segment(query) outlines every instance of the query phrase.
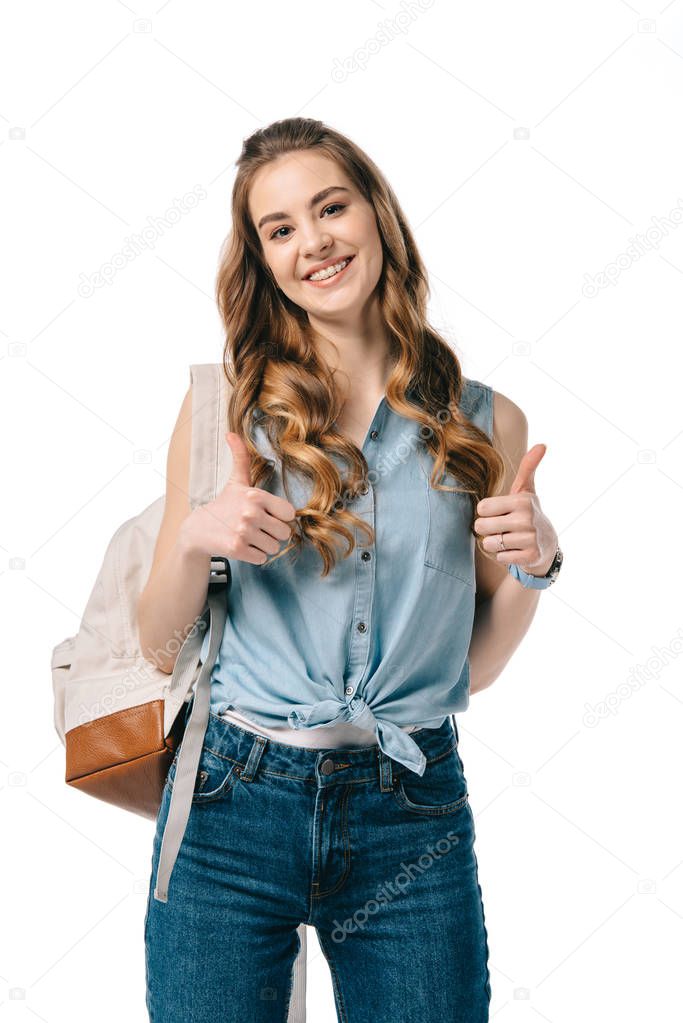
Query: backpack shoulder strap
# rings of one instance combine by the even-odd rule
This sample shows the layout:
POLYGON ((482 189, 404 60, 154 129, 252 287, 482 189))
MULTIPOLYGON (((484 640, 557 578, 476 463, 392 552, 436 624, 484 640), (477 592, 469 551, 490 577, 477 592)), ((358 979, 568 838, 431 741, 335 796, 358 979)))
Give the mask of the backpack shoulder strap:
POLYGON ((189 369, 192 388, 192 419, 189 494, 191 510, 214 499, 230 475, 232 458, 225 436, 228 429, 227 406, 231 390, 222 363, 192 364, 189 369))

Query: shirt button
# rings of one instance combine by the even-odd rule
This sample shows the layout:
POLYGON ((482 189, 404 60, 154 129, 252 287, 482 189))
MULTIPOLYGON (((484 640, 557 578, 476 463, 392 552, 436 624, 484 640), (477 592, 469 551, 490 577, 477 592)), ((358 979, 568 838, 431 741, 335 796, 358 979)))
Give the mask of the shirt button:
POLYGON ((363 484, 360 489, 360 491, 359 491, 361 495, 366 495, 368 492, 369 488, 367 484, 363 484))
POLYGON ((362 560, 367 562, 371 557, 370 553, 366 550, 364 550, 361 554, 361 558, 362 560))
POLYGON ((359 622, 357 625, 357 631, 358 631, 362 633, 366 631, 367 630, 367 626, 365 622, 359 622))
POLYGON ((334 761, 330 759, 325 759, 322 763, 320 767, 320 771, 323 775, 327 776, 333 773, 335 769, 334 761))
POLYGON ((352 695, 354 692, 354 687, 350 685, 345 688, 345 694, 348 695, 352 695))
POLYGON ((379 435, 378 431, 377 430, 373 430, 370 434, 370 438, 374 440, 376 440, 379 435))

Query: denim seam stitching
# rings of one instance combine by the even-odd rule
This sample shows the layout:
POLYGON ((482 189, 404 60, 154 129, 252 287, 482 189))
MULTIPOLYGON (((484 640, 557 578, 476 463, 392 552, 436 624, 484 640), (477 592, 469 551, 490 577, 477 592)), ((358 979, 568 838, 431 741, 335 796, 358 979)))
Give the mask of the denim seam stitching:
POLYGON ((427 536, 425 544, 423 564, 428 567, 447 575, 456 578, 473 589, 473 583, 472 579, 455 571, 436 564, 429 557, 430 544, 434 535, 434 525, 432 511, 432 507, 433 495, 440 493, 452 493, 456 495, 469 496, 461 491, 437 491, 431 486, 430 477, 423 469, 423 475, 425 476, 426 490, 426 499, 428 514, 428 519, 427 536))
MULTIPOLYGON (((319 825, 318 830, 317 841, 314 846, 314 854, 315 872, 319 877, 321 859, 322 839, 322 827, 319 825)), ((319 885, 319 880, 318 882, 312 874, 309 895, 309 919, 312 913, 313 901, 316 896, 315 890, 319 885)), ((321 792, 320 817, 320 821, 322 821, 326 803, 326 792, 321 792)), ((315 816, 314 814, 313 824, 315 829, 315 816)))
MULTIPOLYGON (((344 840, 344 865, 342 874, 333 887, 321 892, 312 892, 313 898, 319 899, 335 893, 342 887, 349 875, 350 871, 351 856, 350 839, 348 827, 348 802, 350 789, 348 785, 342 799, 341 813, 342 821, 342 832, 344 840)), ((317 886, 315 881, 313 884, 317 886)))
MULTIPOLYGON (((259 773, 302 781, 311 784, 317 784, 316 779, 296 774, 271 770, 264 767, 259 763, 259 773)), ((206 745, 203 748, 208 752, 239 767, 242 772, 245 768, 245 764, 206 745)), ((431 758, 426 757, 426 763, 431 764, 435 763, 457 750, 458 742, 454 739, 448 749, 431 758)), ((358 784, 376 780, 374 772, 371 776, 347 782, 342 779, 339 780, 345 784, 358 784)), ((340 752, 335 749, 335 753, 340 752)), ((352 764, 348 766, 356 766, 352 764)))
POLYGON ((398 804, 403 808, 418 815, 431 816, 435 817, 448 815, 454 812, 465 804, 469 797, 468 793, 451 803, 433 807, 426 804, 415 804, 410 801, 399 784, 394 790, 394 796, 398 804))
MULTIPOLYGON (((451 754, 454 750, 457 752, 458 743, 457 739, 454 739, 450 747, 445 751, 432 758, 426 758, 426 764, 428 765, 436 763, 451 754)), ((402 764, 402 769, 400 768, 395 772, 398 777, 402 777, 408 769, 402 764)))
POLYGON ((289 978, 287 994, 285 1002, 284 1014, 280 1023, 288 1023, 290 1013, 291 1001, 294 985, 294 965, 301 949, 301 940, 297 930, 296 934, 297 940, 297 949, 292 966, 292 968, 289 973, 289 978))
POLYGON ((232 768, 218 786, 213 790, 206 792, 202 791, 202 787, 207 779, 203 778, 199 788, 193 792, 192 801, 200 803, 208 803, 218 801, 234 787, 236 776, 232 768))
POLYGON ((340 1023, 348 1023, 348 1017, 342 992, 340 980, 336 965, 326 946, 326 937, 323 936, 318 928, 316 928, 317 935, 322 949, 329 966, 330 970, 337 1008, 340 1018, 340 1023))

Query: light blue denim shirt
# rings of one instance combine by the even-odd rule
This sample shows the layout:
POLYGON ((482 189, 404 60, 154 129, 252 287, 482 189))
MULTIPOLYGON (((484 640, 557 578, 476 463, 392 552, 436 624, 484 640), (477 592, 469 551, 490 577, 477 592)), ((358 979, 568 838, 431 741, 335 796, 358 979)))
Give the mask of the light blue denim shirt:
MULTIPOLYGON (((469 702, 469 649, 475 608, 474 537, 470 530, 470 496, 436 491, 428 485, 433 459, 420 437, 421 425, 394 412, 383 397, 361 447, 369 469, 367 491, 348 506, 374 528, 376 540, 370 547, 357 546, 348 558, 339 560, 326 579, 321 578, 321 558, 307 542, 295 561, 291 552, 261 566, 229 558, 231 575, 226 626, 211 682, 211 712, 217 715, 232 707, 264 727, 307 728, 346 721, 373 732, 384 753, 421 775, 426 763, 424 754, 402 725, 437 728, 449 714, 466 710, 469 702)), ((277 467, 263 489, 288 499, 298 508, 305 506, 312 484, 288 473, 285 493, 277 458, 256 413, 253 437, 259 452, 277 467)), ((462 412, 492 438, 493 390, 486 384, 465 378, 460 405, 462 412)), ((455 476, 446 473, 443 483, 458 486, 455 476)), ((363 534, 355 530, 357 544, 366 542, 363 534)))

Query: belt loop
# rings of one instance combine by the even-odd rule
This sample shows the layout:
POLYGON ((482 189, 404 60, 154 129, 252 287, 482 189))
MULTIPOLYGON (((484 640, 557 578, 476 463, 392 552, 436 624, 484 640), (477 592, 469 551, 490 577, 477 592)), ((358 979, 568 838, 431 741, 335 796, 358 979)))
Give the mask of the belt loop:
POLYGON ((253 744, 245 766, 240 773, 241 780, 245 782, 249 782, 253 780, 265 748, 269 740, 266 736, 255 735, 253 744))
POLYGON ((455 734, 456 743, 459 743, 459 737, 455 714, 451 714, 451 718, 453 727, 455 734))
POLYGON ((393 788, 392 759, 379 748, 379 771, 380 791, 385 792, 391 792, 393 788))

